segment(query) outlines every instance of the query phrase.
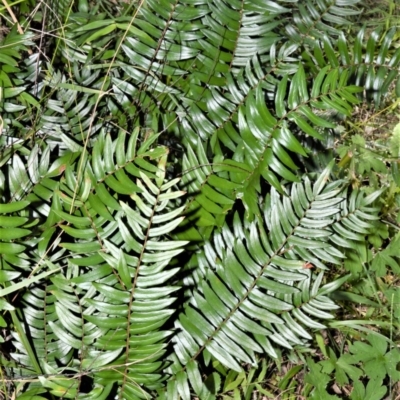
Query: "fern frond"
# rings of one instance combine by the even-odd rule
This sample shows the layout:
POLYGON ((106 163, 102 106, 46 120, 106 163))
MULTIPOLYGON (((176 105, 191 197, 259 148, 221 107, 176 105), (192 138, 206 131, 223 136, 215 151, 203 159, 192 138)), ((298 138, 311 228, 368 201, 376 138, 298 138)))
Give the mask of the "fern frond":
MULTIPOLYGON (((294 183, 282 198, 274 189, 267 198, 263 210, 263 222, 243 222, 236 214, 232 231, 226 224, 213 243, 209 242, 198 255, 199 267, 203 274, 176 326, 181 331, 174 337, 176 358, 172 373, 186 384, 170 381, 171 393, 177 390, 181 398, 188 398, 186 389, 189 381, 198 396, 205 390, 197 378, 202 372, 198 370, 200 358, 205 351, 227 367, 240 371, 242 363, 256 364, 255 353, 266 352, 274 357, 278 356, 273 344, 289 348, 305 346, 313 329, 321 329, 325 326, 319 321, 333 318, 330 312, 337 307, 327 295, 341 285, 348 277, 344 277, 325 286, 322 285, 323 272, 329 264, 342 264, 345 254, 329 243, 334 234, 348 240, 351 232, 347 225, 344 232, 339 229, 336 220, 347 207, 353 207, 355 200, 345 196, 340 183, 326 184, 330 170, 326 170, 313 185, 307 178, 302 183, 294 183), (320 269, 319 273, 313 273, 310 267, 320 269)), ((376 209, 366 209, 360 222, 371 230, 370 219, 376 218, 376 209)), ((357 204, 363 208, 374 199, 359 194, 357 204)))

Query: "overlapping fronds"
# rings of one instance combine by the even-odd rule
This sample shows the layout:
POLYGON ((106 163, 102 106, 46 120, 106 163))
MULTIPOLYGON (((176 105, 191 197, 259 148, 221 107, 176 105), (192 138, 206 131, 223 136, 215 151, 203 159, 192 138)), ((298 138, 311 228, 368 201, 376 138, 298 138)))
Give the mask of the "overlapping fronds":
POLYGON ((10 358, 0 358, 9 376, 16 372, 24 384, 22 396, 82 399, 213 398, 211 361, 239 371, 263 355, 276 358, 282 351, 304 350, 311 343, 314 329, 322 329, 334 316, 335 304, 329 295, 348 279, 347 275, 327 283, 324 271, 341 265, 361 249, 380 210, 374 205, 381 191, 370 194, 350 189, 348 182, 339 179, 332 164, 318 177, 306 170, 303 161, 312 154, 307 142, 323 144, 340 120, 352 115, 355 104, 370 99, 379 108, 390 88, 400 91, 400 49, 395 47, 396 29, 366 33, 364 27, 353 41, 344 34, 357 12, 358 0, 257 1, 153 0, 132 3, 99 1, 99 8, 91 11, 85 2, 62 1, 53 13, 62 28, 46 38, 51 54, 36 48, 38 41, 28 28, 23 35, 11 29, 0 42, 0 308, 0 324, 9 339, 10 358))
MULTIPOLYGON (((46 254, 39 250, 44 265, 55 268, 55 263, 63 269, 46 284, 33 288, 23 296, 24 310, 32 340, 41 347, 36 356, 42 372, 52 376, 41 383, 55 395, 62 395, 66 398, 76 398, 80 384, 78 378, 67 384, 62 379, 64 367, 59 368, 57 364, 72 365, 75 378, 90 373, 105 390, 111 382, 119 383, 122 398, 139 398, 146 393, 142 386, 157 390, 160 385, 166 342, 172 332, 162 328, 173 312, 171 306, 175 300, 173 294, 179 287, 168 284, 180 268, 170 268, 170 260, 181 253, 187 241, 169 240, 168 235, 183 221, 182 212, 185 205, 176 204, 185 192, 175 189, 179 179, 165 180, 167 153, 165 147, 152 147, 154 135, 137 147, 138 129, 125 144, 126 135, 122 132, 114 142, 105 134, 100 135, 91 155, 81 162, 71 163, 65 168, 64 175, 52 198, 52 208, 45 225, 47 229, 38 240, 48 244, 53 237, 51 245, 62 250, 46 254), (83 161, 85 174, 80 175, 83 161)), ((25 347, 16 335, 14 359, 28 370, 34 367, 25 347)), ((4 263, 11 254, 15 258, 24 251, 24 246, 14 243, 3 243, 1 250, 4 263)), ((29 207, 29 201, 21 201, 2 206, 5 214, 29 207)), ((27 221, 21 216, 3 217, 2 225, 22 225, 27 221)), ((31 233, 27 229, 15 228, 13 237, 7 235, 6 240, 19 239, 31 233)), ((8 275, 17 278, 20 274, 10 271, 8 275)))

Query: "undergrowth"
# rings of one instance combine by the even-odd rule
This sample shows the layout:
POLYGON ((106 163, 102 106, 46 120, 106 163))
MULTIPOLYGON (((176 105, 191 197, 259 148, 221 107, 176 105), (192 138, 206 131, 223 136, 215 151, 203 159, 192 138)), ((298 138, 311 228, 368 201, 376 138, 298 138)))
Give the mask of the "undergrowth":
POLYGON ((229 1, 181 0, 113 1, 109 0, 3 1, 0 10, 0 346, 1 396, 6 399, 316 399, 381 400, 400 396, 399 304, 400 90, 399 6, 394 1, 324 0, 229 1))

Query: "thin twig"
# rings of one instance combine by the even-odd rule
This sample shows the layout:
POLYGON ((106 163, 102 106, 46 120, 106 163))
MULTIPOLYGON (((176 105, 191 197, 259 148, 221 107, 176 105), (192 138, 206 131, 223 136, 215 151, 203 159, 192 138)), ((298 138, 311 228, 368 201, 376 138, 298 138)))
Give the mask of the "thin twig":
POLYGON ((4 5, 11 17, 14 23, 17 24, 17 28, 19 33, 22 35, 24 34, 24 32, 17 19, 11 8, 8 4, 6 0, 2 0, 2 1, 4 5))
MULTIPOLYGON (((22 36, 24 33, 24 32, 15 15, 11 8, 8 4, 6 0, 2 0, 2 1, 4 5, 11 17, 13 21, 17 26, 18 33, 19 32, 22 36)), ((31 55, 32 54, 32 50, 30 49, 28 49, 28 53, 31 55)))

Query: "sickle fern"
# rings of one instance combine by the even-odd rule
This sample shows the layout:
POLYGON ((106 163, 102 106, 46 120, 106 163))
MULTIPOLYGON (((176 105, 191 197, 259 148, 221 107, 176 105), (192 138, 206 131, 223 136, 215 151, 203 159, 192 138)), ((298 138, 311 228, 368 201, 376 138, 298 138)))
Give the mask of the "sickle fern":
MULTIPOLYGON (((24 310, 35 343, 41 346, 36 355, 42 372, 51 376, 42 379, 42 384, 55 395, 75 399, 82 383, 79 378, 66 383, 61 378, 67 365, 70 375, 76 378, 90 374, 107 394, 113 383, 118 383, 120 396, 124 398, 137 398, 146 394, 142 386, 153 390, 161 387, 162 357, 171 332, 163 327, 173 312, 171 305, 177 300, 173 295, 180 287, 168 284, 180 268, 170 266, 171 259, 181 253, 187 241, 167 240, 167 235, 181 223, 184 206, 177 204, 184 191, 174 189, 180 179, 167 180, 165 176, 167 155, 164 147, 150 148, 153 136, 136 148, 137 131, 130 137, 125 151, 125 134, 121 133, 113 144, 109 136, 101 135, 93 150, 93 156, 86 159, 85 176, 80 185, 77 180, 81 163, 69 164, 54 196, 51 212, 45 225, 47 229, 38 240, 48 242, 48 232, 57 237, 53 245, 62 249, 53 255, 44 254, 45 264, 62 266, 62 271, 44 286, 33 288, 23 296, 24 310)), ((32 364, 22 344, 16 344, 15 360, 28 369, 32 364)))
POLYGON ((353 40, 344 34, 359 13, 357 0, 258 1, 150 0, 133 4, 100 2, 99 10, 89 11, 84 3, 62 1, 59 15, 69 19, 50 58, 34 47, 31 30, 20 36, 13 28, 0 44, 0 286, 0 322, 11 357, 1 357, 7 377, 16 374, 21 381, 21 398, 65 398, 78 399, 215 398, 217 393, 211 382, 213 361, 237 371, 257 363, 260 357, 278 358, 282 351, 303 351, 311 346, 315 329, 323 329, 335 316, 336 305, 329 295, 349 279, 349 274, 335 279, 328 272, 352 258, 366 242, 380 211, 375 201, 382 193, 353 190, 331 163, 322 171, 307 171, 305 159, 312 158, 316 146, 332 140, 338 119, 349 117, 359 101, 371 101, 380 108, 390 87, 399 92, 400 49, 395 47, 396 29, 373 31, 367 39, 364 27, 353 40), (33 53, 20 60, 26 49, 33 53))
POLYGON ((364 241, 360 233, 367 233, 372 227, 371 221, 377 218, 375 209, 369 206, 379 193, 369 197, 354 193, 349 200, 340 182, 325 184, 330 172, 327 168, 313 185, 307 177, 303 182, 293 184, 282 198, 273 188, 261 208, 262 218, 256 222, 246 223, 235 213, 232 229, 225 225, 219 234, 214 236, 213 243, 209 242, 197 256, 198 265, 201 272, 190 299, 176 324, 178 332, 174 337, 174 365, 170 370, 177 378, 169 381, 168 398, 190 399, 188 381, 198 397, 206 396, 207 389, 201 382, 201 370, 199 361, 206 352, 229 368, 240 371, 243 364, 257 364, 255 354, 266 352, 272 357, 278 357, 274 347, 278 345, 291 349, 298 346, 305 346, 313 329, 324 329, 322 321, 333 318, 331 311, 338 308, 327 295, 343 284, 350 276, 322 285, 326 264, 340 265, 346 254, 339 247, 352 247, 351 242, 364 241), (314 274, 311 268, 320 268, 320 273, 314 274))

